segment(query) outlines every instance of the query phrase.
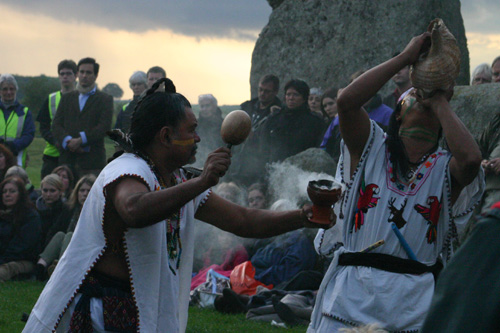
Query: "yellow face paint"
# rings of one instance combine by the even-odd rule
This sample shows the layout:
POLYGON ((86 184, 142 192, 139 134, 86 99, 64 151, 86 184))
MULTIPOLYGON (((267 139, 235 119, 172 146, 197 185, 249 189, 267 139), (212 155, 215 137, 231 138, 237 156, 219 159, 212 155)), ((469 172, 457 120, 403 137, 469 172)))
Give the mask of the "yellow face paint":
POLYGON ((189 139, 185 140, 172 140, 172 142, 174 145, 183 146, 193 145, 194 143, 194 139, 189 139))

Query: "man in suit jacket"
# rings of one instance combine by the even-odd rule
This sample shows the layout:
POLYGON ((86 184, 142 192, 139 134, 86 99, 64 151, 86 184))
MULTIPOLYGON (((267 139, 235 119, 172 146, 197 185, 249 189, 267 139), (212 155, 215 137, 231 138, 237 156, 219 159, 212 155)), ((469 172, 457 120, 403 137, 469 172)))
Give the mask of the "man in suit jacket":
POLYGON ((99 65, 93 58, 82 58, 78 64, 78 79, 77 90, 62 96, 52 127, 57 145, 61 152, 59 164, 68 164, 77 175, 81 176, 85 174, 92 173, 97 176, 106 163, 106 154, 104 146, 104 138, 107 131, 111 129, 113 109, 113 97, 98 90, 95 83, 98 75, 99 65))

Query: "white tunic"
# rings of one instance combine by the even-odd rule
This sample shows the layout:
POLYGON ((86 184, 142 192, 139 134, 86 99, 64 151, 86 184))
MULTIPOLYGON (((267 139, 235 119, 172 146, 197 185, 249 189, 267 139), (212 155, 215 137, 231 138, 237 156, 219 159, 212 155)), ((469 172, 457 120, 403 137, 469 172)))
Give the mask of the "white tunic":
MULTIPOLYGON (((337 170, 337 180, 346 185, 343 199, 336 208, 338 216, 342 217, 344 246, 337 251, 320 287, 309 332, 314 332, 325 317, 350 325, 379 323, 383 328, 392 331, 411 331, 420 329, 430 304, 434 289, 434 279, 431 273, 417 275, 393 273, 369 267, 359 266, 338 266, 338 256, 345 252, 358 252, 383 238, 385 244, 372 251, 407 259, 408 256, 391 227, 391 222, 395 222, 418 260, 427 265, 433 265, 440 256, 446 261, 452 253, 453 241, 456 237, 458 228, 463 227, 483 191, 484 177, 481 171, 472 184, 464 188, 455 205, 451 205, 451 181, 449 169, 450 153, 441 149, 430 155, 406 182, 395 181, 383 131, 373 121, 371 132, 358 166, 350 180, 350 155, 344 146, 337 170)), ((319 230, 315 242, 319 254, 328 254, 334 243, 329 240, 329 231, 319 230)))
MULTIPOLYGON (((125 242, 124 247, 130 272, 132 293, 138 308, 138 330, 144 332, 173 332, 184 331, 186 327, 194 244, 194 216, 197 210, 210 194, 209 189, 182 207, 180 214, 180 235, 182 242, 182 251, 179 268, 174 275, 169 266, 169 256, 167 250, 167 223, 164 221, 145 228, 129 228, 124 234, 125 242)), ((147 163, 133 154, 124 154, 105 167, 94 184, 84 205, 76 228, 70 244, 58 264, 53 274, 41 294, 29 317, 24 332, 52 332, 57 326, 57 331, 66 331, 71 315, 66 309, 72 301, 78 288, 88 273, 104 252, 106 245, 103 227, 106 202, 106 186, 122 177, 131 176, 141 178, 152 192, 160 189, 160 185, 147 163)), ((186 175, 179 169, 175 174, 177 183, 186 181, 186 175)), ((175 260, 170 265, 175 268, 175 260)))

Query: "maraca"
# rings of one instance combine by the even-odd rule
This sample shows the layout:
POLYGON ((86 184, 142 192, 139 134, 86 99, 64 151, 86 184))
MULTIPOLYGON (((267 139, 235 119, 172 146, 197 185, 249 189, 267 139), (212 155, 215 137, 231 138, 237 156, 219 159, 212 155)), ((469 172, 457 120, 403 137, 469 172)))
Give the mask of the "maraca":
POLYGON ((241 110, 234 110, 229 113, 224 119, 221 126, 221 134, 222 140, 226 143, 228 148, 230 148, 234 145, 238 145, 245 141, 250 133, 251 129, 251 120, 249 116, 245 111, 241 110))

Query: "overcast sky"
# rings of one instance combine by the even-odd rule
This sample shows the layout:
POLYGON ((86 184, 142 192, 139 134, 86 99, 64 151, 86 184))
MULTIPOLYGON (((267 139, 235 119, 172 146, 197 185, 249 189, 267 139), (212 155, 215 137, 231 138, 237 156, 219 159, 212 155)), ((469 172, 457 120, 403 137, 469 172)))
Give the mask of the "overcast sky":
MULTIPOLYGON (((76 61, 85 56, 95 57, 102 65, 98 80, 100 88, 110 82, 116 82, 125 90, 125 98, 131 97, 127 79, 137 69, 145 70, 154 65, 163 66, 182 92, 196 105, 198 94, 213 93, 222 104, 239 104, 250 96, 249 78, 252 51, 259 33, 266 24, 272 11, 266 0, 82 0, 0 0, 0 12, 2 16, 0 27, 0 43, 2 50, 0 73, 8 72, 21 75, 46 75, 55 76, 54 68, 61 59, 71 58, 76 61)), ((469 48, 471 72, 479 63, 489 62, 500 53, 500 0, 462 0, 462 10, 469 48)))
POLYGON ((51 0, 50 2, 37 0, 0 0, 0 2, 24 11, 34 12, 52 17, 58 20, 65 20, 80 21, 105 27, 112 30, 124 30, 138 33, 159 29, 169 29, 176 33, 197 37, 219 37, 255 40, 256 35, 267 22, 271 9, 266 0, 148 0, 144 1, 130 0, 87 0, 83 1, 67 0, 51 0))
MULTIPOLYGON (((266 0, 149 0, 145 1, 129 0, 87 0, 83 1, 67 0, 53 0, 49 1, 31 0, 1 0, 0 2, 24 11, 46 15, 62 21, 78 21, 95 24, 113 30, 124 30, 134 32, 142 32, 159 29, 169 29, 176 33, 197 37, 219 37, 255 40, 255 32, 259 32, 267 22, 271 9, 266 0)), ((500 0, 462 0, 462 13, 468 32, 500 32, 500 0)))

